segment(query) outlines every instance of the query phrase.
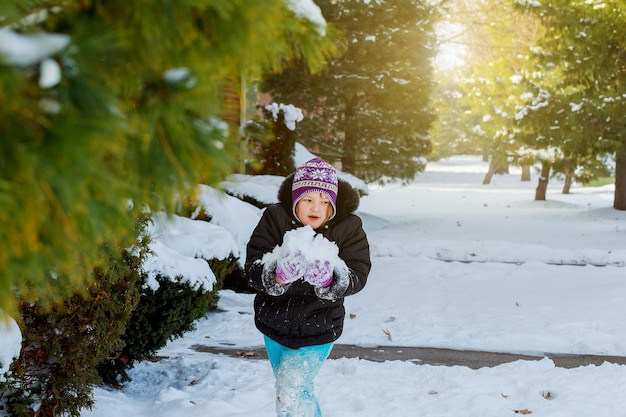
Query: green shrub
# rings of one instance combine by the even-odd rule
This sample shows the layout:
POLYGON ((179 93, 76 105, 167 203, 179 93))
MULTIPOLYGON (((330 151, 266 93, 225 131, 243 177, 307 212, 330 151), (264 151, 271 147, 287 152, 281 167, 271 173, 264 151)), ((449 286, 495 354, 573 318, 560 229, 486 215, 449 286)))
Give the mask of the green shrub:
POLYGON ((247 279, 242 268, 237 265, 232 271, 232 272, 227 275, 224 280, 223 289, 227 289, 239 293, 254 293, 255 291, 249 284, 247 279))
MULTIPOLYGON (((145 236, 136 245, 137 250, 119 257, 107 252, 103 257, 108 260, 106 267, 94 271, 94 276, 84 292, 71 296, 63 302, 44 310, 42 305, 25 300, 21 302, 19 323, 22 334, 22 347, 19 357, 12 366, 0 388, 0 397, 6 402, 8 415, 17 417, 36 416, 49 417, 62 415, 72 417, 79 417, 82 409, 93 407, 93 386, 103 382, 115 384, 128 379, 127 371, 136 361, 150 358, 171 339, 181 336, 194 327, 193 322, 217 306, 217 291, 222 288, 224 280, 237 266, 237 258, 231 256, 225 260, 209 260, 209 265, 218 279, 212 289, 194 288, 180 277, 174 279, 158 276, 159 289, 154 290, 145 285, 147 276, 141 269, 149 238, 145 236)), ((56 277, 56 285, 64 285, 63 277, 56 277)))
POLYGON ((125 345, 119 358, 102 362, 98 367, 99 373, 106 383, 113 385, 130 380, 127 372, 138 361, 154 358, 157 351, 166 345, 168 341, 181 336, 186 332, 194 329, 194 322, 205 315, 208 310, 216 307, 218 299, 217 291, 222 288, 224 277, 231 272, 236 265, 238 259, 231 257, 224 260, 211 260, 209 264, 217 279, 212 289, 208 290, 203 287, 194 288, 179 275, 173 279, 161 276, 156 277, 159 287, 155 290, 143 285, 145 281, 140 284, 141 290, 140 302, 132 314, 123 337, 125 345))
POLYGON ((613 177, 600 177, 593 180, 583 183, 583 187, 601 187, 605 185, 614 184, 615 182, 615 178, 613 177))
POLYGON ((247 166, 246 173, 253 175, 269 175, 286 176, 295 170, 293 155, 295 148, 297 133, 286 127, 284 117, 286 113, 282 110, 278 112, 276 120, 274 120, 272 112, 264 107, 259 107, 263 115, 263 120, 247 124, 244 128, 243 133, 247 143, 248 152, 251 156, 250 161, 254 161, 247 166))
MULTIPOLYGON (((22 347, 19 357, 8 373, 4 393, 10 415, 19 417, 34 416, 80 416, 81 409, 93 407, 93 386, 102 382, 96 370, 96 365, 122 349, 123 343, 121 336, 124 332, 126 323, 139 298, 138 284, 141 280, 138 272, 141 261, 139 256, 125 254, 121 257, 110 256, 107 268, 94 271, 94 279, 88 284, 86 293, 75 294, 61 303, 44 310, 39 304, 23 300, 20 304, 20 317, 18 321, 22 334, 22 347)), ((57 276, 58 285, 63 285, 63 280, 57 276)))

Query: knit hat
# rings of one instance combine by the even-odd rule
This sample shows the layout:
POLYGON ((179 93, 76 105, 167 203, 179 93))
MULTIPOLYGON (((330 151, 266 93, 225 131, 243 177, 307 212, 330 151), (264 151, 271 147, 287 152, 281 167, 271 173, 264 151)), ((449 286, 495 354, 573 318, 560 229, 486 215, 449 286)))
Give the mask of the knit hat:
POLYGON ((319 192, 325 194, 330 200, 333 210, 332 214, 329 220, 333 218, 337 212, 336 207, 336 203, 338 188, 338 182, 337 173, 333 166, 319 158, 314 158, 297 168, 293 179, 292 188, 292 194, 293 214, 297 219, 296 206, 300 199, 306 194, 312 192, 319 192))

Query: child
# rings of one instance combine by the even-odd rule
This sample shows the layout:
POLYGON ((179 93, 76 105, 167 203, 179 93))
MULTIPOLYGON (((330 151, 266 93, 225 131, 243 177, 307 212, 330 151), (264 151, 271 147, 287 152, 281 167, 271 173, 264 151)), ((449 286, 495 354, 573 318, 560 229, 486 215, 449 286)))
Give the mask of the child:
POLYGON ((279 188, 278 202, 265 210, 248 243, 245 269, 248 281, 257 292, 254 304, 256 326, 264 335, 267 352, 276 380, 276 410, 279 417, 321 417, 321 412, 313 391, 313 379, 330 353, 333 344, 342 333, 345 314, 343 298, 361 290, 365 285, 371 266, 368 242, 360 218, 352 213, 358 208, 359 195, 346 181, 338 180, 335 168, 317 157, 297 168, 296 172, 287 177, 279 188))

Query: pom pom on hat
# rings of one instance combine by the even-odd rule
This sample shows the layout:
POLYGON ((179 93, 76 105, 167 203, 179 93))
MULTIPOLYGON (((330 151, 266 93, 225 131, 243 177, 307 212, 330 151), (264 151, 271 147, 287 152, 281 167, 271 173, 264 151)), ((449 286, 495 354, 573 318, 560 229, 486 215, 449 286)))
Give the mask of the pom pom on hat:
POLYGON ((325 161, 319 158, 315 158, 310 160, 298 167, 295 173, 292 186, 292 194, 293 214, 297 219, 296 210, 296 206, 299 200, 306 194, 312 192, 319 192, 325 194, 329 199, 333 208, 333 212, 329 220, 333 218, 337 212, 336 207, 336 203, 338 188, 338 182, 337 173, 334 167, 325 161))

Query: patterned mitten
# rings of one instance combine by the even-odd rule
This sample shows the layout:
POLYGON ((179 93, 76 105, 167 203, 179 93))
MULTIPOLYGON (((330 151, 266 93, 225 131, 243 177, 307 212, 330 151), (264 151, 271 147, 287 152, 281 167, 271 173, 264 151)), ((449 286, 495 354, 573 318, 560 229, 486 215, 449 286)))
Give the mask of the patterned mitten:
POLYGON ((333 278, 333 269, 331 264, 329 260, 324 261, 316 260, 311 262, 308 267, 304 276, 304 280, 312 285, 316 287, 327 287, 331 285, 333 278))
POLYGON ((295 252, 286 251, 278 261, 277 260, 276 273, 277 279, 282 283, 290 283, 302 277, 305 273, 307 262, 305 256, 298 250, 295 252))

